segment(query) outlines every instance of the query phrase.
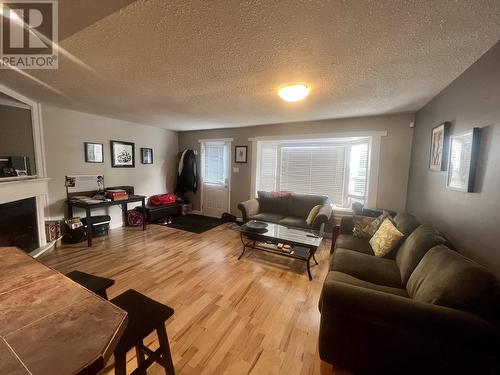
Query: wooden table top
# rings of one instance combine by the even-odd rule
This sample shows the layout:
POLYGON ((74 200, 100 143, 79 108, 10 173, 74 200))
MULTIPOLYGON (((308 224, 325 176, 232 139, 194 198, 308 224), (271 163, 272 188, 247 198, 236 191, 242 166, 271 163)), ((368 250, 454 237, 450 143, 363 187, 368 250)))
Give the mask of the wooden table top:
POLYGON ((104 367, 126 326, 127 313, 116 306, 98 296, 56 271, 42 264, 20 249, 12 247, 2 247, 0 251, 0 374, 39 374, 62 375, 75 374, 85 369, 97 372, 104 367))

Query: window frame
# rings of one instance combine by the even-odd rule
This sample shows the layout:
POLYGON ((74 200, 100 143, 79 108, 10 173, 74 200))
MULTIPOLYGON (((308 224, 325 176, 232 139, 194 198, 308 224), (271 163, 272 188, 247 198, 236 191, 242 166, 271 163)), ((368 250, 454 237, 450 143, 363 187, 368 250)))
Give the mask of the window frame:
MULTIPOLYGON (((270 136, 256 137, 248 138, 252 145, 251 173, 250 199, 256 198, 259 184, 261 145, 263 141, 273 141, 278 143, 291 142, 297 143, 318 142, 328 143, 332 141, 338 141, 347 138, 358 138, 359 141, 368 143, 367 180, 365 187, 365 206, 377 206, 377 201, 380 159, 380 152, 382 137, 387 136, 387 130, 381 131, 358 131, 342 133, 329 133, 298 135, 294 135, 286 137, 280 136, 270 136)), ((345 196, 348 197, 348 188, 349 178, 344 178, 346 192, 345 196)), ((349 165, 344 172, 349 174, 349 165)), ((346 161, 350 160, 350 154, 346 161)))

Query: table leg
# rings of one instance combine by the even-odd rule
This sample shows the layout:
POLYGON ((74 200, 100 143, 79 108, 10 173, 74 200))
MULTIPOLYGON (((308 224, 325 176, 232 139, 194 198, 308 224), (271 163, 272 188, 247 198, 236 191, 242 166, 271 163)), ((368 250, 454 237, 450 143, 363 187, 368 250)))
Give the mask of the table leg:
POLYGON ((244 254, 246 249, 246 245, 243 238, 243 234, 241 232, 240 235, 240 239, 243 245, 243 249, 242 252, 238 258, 239 261, 244 254))
POLYGON ((313 249, 309 250, 312 252, 312 257, 316 264, 317 265, 319 264, 315 257, 315 250, 311 250, 313 249))
POLYGON ((307 260, 306 262, 308 275, 309 277, 310 282, 312 279, 312 277, 310 269, 310 263, 311 255, 310 255, 307 260))
POLYGON ((67 206, 68 210, 68 216, 69 218, 73 218, 73 208, 72 204, 68 202, 67 206))
POLYGON ((143 231, 146 230, 146 215, 145 202, 145 198, 143 198, 142 201, 142 207, 143 223, 143 231))
POLYGON ((91 212, 90 208, 86 208, 86 213, 87 231, 87 237, 88 247, 92 247, 92 234, 93 224, 91 221, 91 212))
POLYGON ((122 218, 123 226, 127 226, 127 203, 123 203, 121 204, 122 212, 122 218))

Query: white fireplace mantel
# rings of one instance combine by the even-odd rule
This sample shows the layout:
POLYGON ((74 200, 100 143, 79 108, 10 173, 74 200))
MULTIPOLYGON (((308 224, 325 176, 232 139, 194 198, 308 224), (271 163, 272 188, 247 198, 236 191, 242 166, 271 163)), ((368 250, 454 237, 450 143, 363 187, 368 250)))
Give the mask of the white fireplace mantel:
POLYGON ((0 178, 0 204, 2 204, 19 200, 28 198, 48 195, 48 184, 49 178, 31 178, 27 179, 22 179, 10 181, 3 181, 0 178))
POLYGON ((24 178, 24 179, 5 181, 0 180, 0 204, 7 203, 34 197, 36 200, 38 231, 39 247, 39 251, 34 251, 37 253, 41 252, 46 244, 45 225, 45 217, 48 200, 48 182, 51 178, 24 178))

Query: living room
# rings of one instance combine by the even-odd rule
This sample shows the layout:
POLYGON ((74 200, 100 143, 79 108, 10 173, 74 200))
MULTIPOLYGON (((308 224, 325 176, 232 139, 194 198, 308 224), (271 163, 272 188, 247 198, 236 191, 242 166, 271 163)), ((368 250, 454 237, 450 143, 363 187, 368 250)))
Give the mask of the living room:
POLYGON ((0 374, 247 373, 296 374, 465 373, 499 373, 496 348, 500 346, 500 253, 495 234, 500 217, 498 149, 500 142, 500 5, 499 1, 398 3, 329 1, 264 3, 260 2, 177 2, 118 0, 44 1, 40 3, 1 1, 2 39, 0 79, 0 253, 2 272, 0 279, 0 374))

